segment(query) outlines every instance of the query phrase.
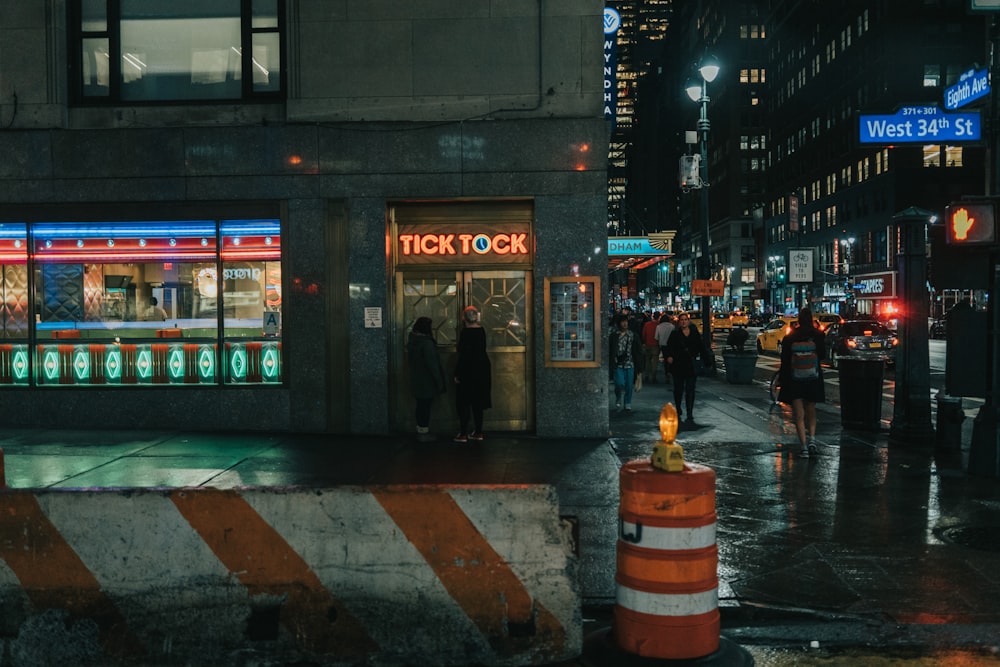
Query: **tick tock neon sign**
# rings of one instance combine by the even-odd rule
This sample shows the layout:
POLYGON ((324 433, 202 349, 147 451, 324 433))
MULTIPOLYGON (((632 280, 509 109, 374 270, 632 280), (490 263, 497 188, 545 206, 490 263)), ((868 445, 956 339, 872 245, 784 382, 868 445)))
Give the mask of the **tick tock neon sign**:
POLYGON ((457 234, 432 234, 404 234, 399 236, 400 251, 403 256, 418 255, 468 255, 472 254, 485 255, 492 253, 499 255, 527 255, 527 233, 471 234, 467 233, 457 234))

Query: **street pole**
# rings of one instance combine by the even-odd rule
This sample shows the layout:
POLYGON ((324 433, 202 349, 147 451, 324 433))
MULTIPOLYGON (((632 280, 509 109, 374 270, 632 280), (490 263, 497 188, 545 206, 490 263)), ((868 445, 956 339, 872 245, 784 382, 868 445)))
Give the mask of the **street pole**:
POLYGON ((901 252, 897 257, 900 288, 903 307, 898 327, 899 343, 896 354, 895 391, 893 413, 889 436, 889 444, 912 446, 930 446, 935 438, 931 420, 929 366, 929 350, 927 320, 928 308, 926 242, 926 224, 934 219, 933 212, 911 207, 893 216, 902 237, 901 252))
MULTIPOLYGON (((708 174, 708 135, 710 128, 710 122, 707 115, 707 108, 709 100, 707 93, 707 81, 702 77, 700 104, 700 116, 697 127, 700 137, 700 176, 701 180, 700 199, 701 234, 700 244, 701 256, 699 278, 706 280, 710 279, 710 263, 709 259, 710 245, 708 174)), ((711 319, 710 296, 704 295, 701 302, 702 316, 702 331, 705 342, 710 348, 711 344, 711 319)))

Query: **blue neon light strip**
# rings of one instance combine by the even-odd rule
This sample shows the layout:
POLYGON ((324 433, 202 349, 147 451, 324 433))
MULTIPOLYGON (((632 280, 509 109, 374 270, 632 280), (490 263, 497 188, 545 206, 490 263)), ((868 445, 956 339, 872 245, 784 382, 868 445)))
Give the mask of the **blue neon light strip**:
POLYGON ((216 227, 213 221, 197 220, 199 221, 175 221, 100 223, 65 222, 55 223, 36 223, 32 225, 32 233, 36 239, 52 240, 63 239, 117 237, 121 238, 136 237, 182 237, 186 238, 201 237, 216 237, 216 227))

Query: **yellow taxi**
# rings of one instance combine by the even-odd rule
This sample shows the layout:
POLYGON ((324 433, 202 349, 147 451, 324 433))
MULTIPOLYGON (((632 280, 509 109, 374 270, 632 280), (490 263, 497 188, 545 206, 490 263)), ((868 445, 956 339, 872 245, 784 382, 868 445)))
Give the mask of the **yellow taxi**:
POLYGON ((841 324, 845 321, 839 314, 823 313, 815 313, 813 316, 814 324, 819 330, 824 332, 831 326, 835 324, 841 324))
MULTIPOLYGON (((702 332, 702 318, 701 313, 697 312, 689 312, 690 318, 690 322, 695 326, 696 330, 700 333, 702 332)), ((714 331, 716 324, 714 318, 710 318, 710 331, 714 331)))
POLYGON ((713 329, 730 331, 733 325, 731 317, 729 313, 720 313, 714 313, 712 317, 712 325, 713 329))
POLYGON ((746 312, 738 310, 732 312, 730 316, 731 325, 735 327, 737 326, 746 327, 749 325, 749 318, 746 312))
POLYGON ((756 340, 756 346, 759 353, 766 352, 772 352, 780 354, 782 340, 791 330, 793 323, 797 321, 797 317, 782 315, 774 318, 764 326, 758 334, 756 340))

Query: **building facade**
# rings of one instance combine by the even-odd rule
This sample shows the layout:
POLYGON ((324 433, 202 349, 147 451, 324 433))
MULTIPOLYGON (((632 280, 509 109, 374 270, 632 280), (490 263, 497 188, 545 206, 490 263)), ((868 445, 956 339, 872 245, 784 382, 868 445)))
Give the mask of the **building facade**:
MULTIPOLYGON (((927 110, 944 121, 945 89, 957 83, 962 73, 988 60, 987 15, 966 12, 967 3, 951 0, 912 3, 896 0, 823 3, 787 0, 773 3, 767 21, 769 33, 768 106, 771 127, 767 161, 768 193, 764 216, 765 256, 779 258, 768 266, 767 283, 775 287, 770 296, 779 310, 809 304, 816 310, 894 319, 900 311, 898 277, 899 230, 892 216, 913 206, 936 214, 941 221, 947 203, 984 192, 986 134, 975 140, 940 140, 936 131, 921 138, 886 137, 880 142, 862 140, 863 119, 895 113, 905 107, 927 110), (815 259, 814 280, 809 284, 789 285, 783 281, 789 248, 809 248, 815 259)), ((961 110, 988 116, 981 101, 961 110)), ((939 290, 957 285, 930 285, 939 290)))
MULTIPOLYGON (((321 0, 204 0, 198 3, 60 0, 0 4, 0 259, 3 263, 3 341, 0 345, 0 417, 8 426, 186 428, 382 434, 412 430, 414 422, 404 345, 416 317, 432 317, 442 362, 451 366, 463 307, 480 307, 493 366, 493 408, 487 412, 486 430, 589 437, 608 434, 608 412, 581 407, 606 400, 602 286, 606 257, 607 176, 602 96, 601 2, 455 0, 436 4, 433 12, 409 3, 332 3, 321 0)), ((442 433, 454 428, 454 386, 437 403, 432 424, 442 433)))

